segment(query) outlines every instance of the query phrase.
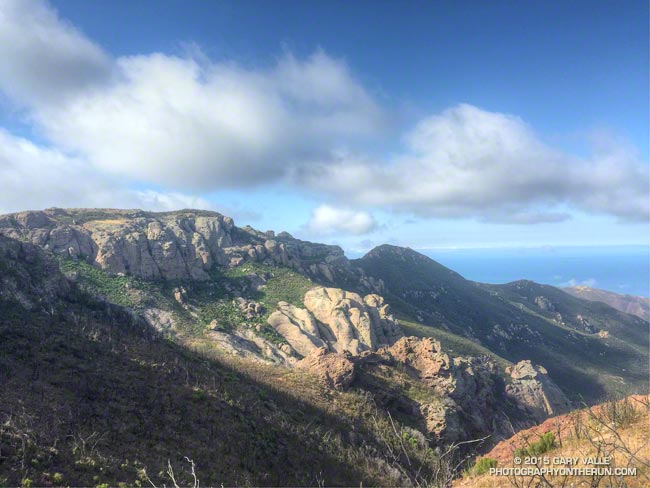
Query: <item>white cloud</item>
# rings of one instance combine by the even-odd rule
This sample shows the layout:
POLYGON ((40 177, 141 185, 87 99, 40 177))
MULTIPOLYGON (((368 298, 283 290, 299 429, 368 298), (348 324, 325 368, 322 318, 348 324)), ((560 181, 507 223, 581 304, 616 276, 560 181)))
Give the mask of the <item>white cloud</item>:
POLYGON ((204 190, 269 182, 283 177, 287 170, 306 161, 326 157, 333 145, 348 143, 376 129, 379 111, 357 83, 348 76, 346 67, 320 52, 302 62, 289 58, 270 71, 249 71, 230 64, 201 64, 195 60, 157 54, 119 59, 117 65, 121 78, 119 82, 87 92, 54 108, 38 107, 35 113, 39 124, 52 141, 69 150, 78 151, 104 170, 163 185, 204 190), (322 92, 312 79, 320 77, 324 80, 322 92))
MULTIPOLYGON (((3 170, 14 185, 27 184, 29 174, 35 174, 33 185, 4 192, 20 196, 43 181, 42 198, 49 201, 55 192, 61 205, 69 201, 114 201, 114 189, 135 182, 169 189, 163 192, 127 192, 124 200, 146 205, 197 205, 207 203, 187 196, 187 191, 206 191, 283 181, 294 185, 294 190, 314 192, 349 209, 369 206, 425 217, 472 217, 488 221, 515 223, 557 222, 569 218, 574 211, 612 215, 629 222, 649 220, 649 168, 629 149, 615 142, 595 149, 592 157, 576 157, 546 145, 525 122, 515 116, 485 111, 470 105, 460 105, 421 120, 402 139, 403 149, 387 159, 370 158, 368 148, 385 136, 385 113, 344 62, 319 51, 302 60, 287 52, 268 68, 246 68, 232 61, 212 61, 196 49, 183 57, 157 53, 115 59, 61 18, 42 0, 0 0, 0 89, 27 112, 35 129, 52 143, 52 149, 33 147, 43 163, 30 156, 22 168, 5 157, 3 170), (81 198, 73 177, 87 182, 81 198), (41 175, 52 175, 49 188, 41 175)), ((350 232, 370 224, 365 212, 354 213, 361 220, 346 231, 350 232)), ((327 224, 344 232, 341 224, 327 224)), ((35 194, 29 201, 38 202, 41 197, 35 194)))
POLYGON ((0 5, 0 87, 11 96, 26 104, 39 104, 64 99, 99 82, 103 82, 111 76, 111 62, 102 49, 82 35, 77 29, 58 18, 55 12, 42 2, 37 0, 1 0, 0 5))
POLYGON ((27 140, 16 137, 0 128, 0 180, 2 187, 0 194, 0 214, 31 209, 40 209, 53 206, 66 207, 91 207, 140 208, 148 210, 173 210, 181 208, 215 208, 210 203, 200 198, 176 192, 161 192, 150 190, 130 190, 124 181, 98 172, 91 168, 82 160, 68 156, 56 150, 40 147, 27 140))
POLYGON ((309 221, 306 226, 307 231, 315 235, 320 236, 338 234, 349 234, 358 235, 365 234, 374 230, 377 226, 375 219, 368 213, 364 211, 355 211, 348 209, 337 208, 327 205, 321 205, 313 210, 309 221))
POLYGON ((612 145, 588 158, 578 158, 552 148, 542 142, 528 125, 518 118, 510 115, 485 111, 470 105, 460 105, 423 120, 404 138, 405 150, 388 161, 372 161, 366 157, 345 155, 333 163, 329 161, 294 175, 296 181, 350 204, 378 206, 428 217, 477 217, 482 220, 515 223, 557 222, 570 217, 566 209, 578 209, 586 212, 613 215, 623 220, 646 221, 649 217, 649 179, 648 166, 640 162, 632 151, 619 145, 612 145))
POLYGON ((318 51, 302 61, 287 53, 274 66, 264 69, 247 69, 231 61, 213 62, 196 50, 185 57, 169 56, 161 53, 112 59, 77 30, 65 23, 44 2, 8 0, 0 5, 0 86, 9 95, 27 105, 31 118, 48 138, 61 149, 82 155, 92 164, 105 171, 171 187, 203 190, 263 183, 282 178, 291 167, 327 157, 333 147, 347 145, 376 133, 382 123, 381 111, 360 83, 355 80, 345 63, 318 51))
POLYGON ((596 286, 597 280, 593 278, 589 278, 584 280, 578 280, 574 278, 562 283, 557 286, 563 287, 567 287, 586 286, 592 288, 596 286))

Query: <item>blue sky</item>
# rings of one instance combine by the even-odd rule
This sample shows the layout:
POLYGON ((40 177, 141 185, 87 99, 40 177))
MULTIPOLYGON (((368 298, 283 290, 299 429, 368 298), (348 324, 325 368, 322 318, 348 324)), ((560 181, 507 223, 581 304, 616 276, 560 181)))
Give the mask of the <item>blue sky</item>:
POLYGON ((238 224, 287 231, 301 238, 336 243, 355 253, 386 241, 416 248, 649 244, 648 212, 648 3, 640 1, 538 2, 306 2, 74 1, 0 0, 0 163, 0 212, 55 206, 105 206, 165 209, 188 207, 212 208, 233 216, 238 224))

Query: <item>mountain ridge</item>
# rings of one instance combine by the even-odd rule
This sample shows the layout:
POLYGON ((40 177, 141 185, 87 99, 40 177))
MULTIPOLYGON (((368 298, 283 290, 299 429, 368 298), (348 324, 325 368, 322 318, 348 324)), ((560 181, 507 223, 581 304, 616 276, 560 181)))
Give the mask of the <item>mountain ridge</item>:
MULTIPOLYGON (((238 228, 232 219, 217 212, 188 210, 169 212, 146 212, 138 210, 91 209, 49 209, 44 211, 22 212, 0 217, 0 234, 36 244, 65 259, 89 263, 114 275, 138 276, 146 280, 162 279, 170 282, 187 283, 191 292, 195 280, 212 283, 211 273, 218 269, 236 274, 245 267, 272 269, 288 268, 312 281, 314 285, 332 286, 364 295, 373 293, 384 296, 397 315, 474 342, 513 362, 530 359, 546 368, 565 390, 595 399, 622 382, 642 387, 647 383, 640 366, 647 358, 642 349, 647 340, 642 334, 644 323, 605 306, 597 306, 535 283, 524 281, 501 285, 489 285, 473 282, 414 250, 385 244, 378 246, 359 259, 348 260, 340 247, 298 240, 286 233, 262 232, 248 227, 238 228)), ((253 271, 242 278, 257 287, 266 288, 264 272, 253 271)), ((148 313, 155 318, 169 313, 159 308, 148 313)), ((228 331, 218 331, 224 341, 232 338, 228 331)), ((277 303, 266 303, 269 314, 276 308, 277 303)), ((238 293, 251 294, 247 287, 238 293)), ((262 317, 261 329, 268 330, 262 317)), ((178 300, 183 300, 180 286, 178 300)))

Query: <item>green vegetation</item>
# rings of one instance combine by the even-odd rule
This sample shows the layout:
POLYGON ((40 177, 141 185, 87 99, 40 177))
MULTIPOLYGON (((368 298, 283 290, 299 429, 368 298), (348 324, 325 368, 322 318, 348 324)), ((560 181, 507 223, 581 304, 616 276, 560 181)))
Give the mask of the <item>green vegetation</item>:
POLYGON ((401 442, 393 431, 402 432, 402 425, 377 408, 372 398, 361 393, 328 391, 307 377, 282 368, 249 364, 239 366, 240 372, 212 357, 202 356, 149 335, 148 329, 130 321, 129 315, 115 307, 108 313, 102 305, 92 311, 84 301, 66 303, 65 311, 53 317, 37 312, 25 312, 19 321, 2 320, 0 324, 0 354, 8 360, 0 378, 3 412, 0 421, 0 473, 10 485, 43 485, 61 483, 86 486, 147 485, 144 472, 158 485, 165 483, 165 464, 170 458, 180 485, 191 484, 191 476, 183 459, 185 455, 196 463, 198 477, 205 485, 306 485, 324 483, 335 485, 403 485, 418 476, 433 476, 437 457, 424 441, 401 442))
POLYGON ((58 256, 59 263, 61 271, 66 275, 74 279, 79 281, 80 285, 91 294, 95 296, 101 297, 113 303, 127 307, 134 307, 138 304, 137 297, 130 291, 130 287, 134 287, 138 285, 145 286, 144 282, 132 277, 114 275, 110 275, 101 269, 97 268, 81 259, 75 259, 58 256))
POLYGON ((226 269, 223 273, 224 277, 233 279, 238 278, 245 278, 250 275, 256 274, 265 278, 266 282, 262 289, 256 292, 249 292, 249 296, 264 305, 267 310, 273 310, 279 301, 284 301, 297 306, 303 307, 303 299, 306 292, 315 285, 311 280, 297 272, 285 267, 277 267, 265 265, 257 263, 247 263, 239 267, 226 269))
POLYGON ((475 464, 469 472, 474 475, 479 476, 488 472, 492 468, 496 468, 498 463, 499 462, 495 459, 487 457, 483 457, 478 459, 475 464))
POLYGON ((551 432, 547 432, 539 437, 537 441, 530 443, 527 447, 516 449, 514 453, 514 457, 538 456, 549 451, 554 448, 557 447, 555 435, 551 432))
MULTIPOLYGON (((188 298, 182 306, 170 297, 176 283, 143 283, 131 277, 115 277, 77 261, 59 263, 67 273, 75 273, 77 285, 69 286, 58 274, 58 265, 47 266, 44 260, 35 259, 28 263, 13 262, 0 255, 15 293, 0 294, 0 394, 4 404, 0 416, 0 477, 4 484, 16 486, 136 486, 169 484, 167 468, 172 466, 179 485, 192 485, 193 478, 186 458, 195 462, 197 476, 204 485, 399 485, 442 486, 450 480, 458 460, 446 452, 442 455, 416 430, 378 406, 372 394, 356 389, 343 392, 324 387, 315 379, 298 371, 219 356, 201 335, 195 335, 193 350, 160 336, 127 309, 94 298, 85 291, 102 289, 104 297, 121 298, 122 286, 127 289, 129 302, 134 308, 169 304, 180 314, 202 312, 208 318, 207 304, 232 305, 232 297, 225 287, 246 284, 234 273, 224 279, 186 285, 188 298), (142 298, 140 286, 150 286, 154 292, 142 298), (39 305, 24 308, 15 298, 39 305)), ((294 277, 294 298, 312 284, 288 271, 266 271, 267 287, 248 293, 263 303, 291 296, 281 293, 279 280, 294 277)), ((434 393, 409 387, 414 398, 434 393)), ((412 380, 398 370, 399 384, 412 380)), ((274 332, 260 328, 261 335, 274 332)))
POLYGON ((216 267, 209 271, 210 279, 192 282, 156 280, 149 281, 130 276, 111 274, 82 260, 59 256, 57 259, 62 272, 73 279, 85 291, 94 296, 100 297, 109 302, 139 311, 149 308, 155 308, 173 313, 177 332, 192 338, 201 337, 206 328, 216 326, 217 330, 228 331, 244 327, 275 344, 283 344, 285 339, 265 323, 268 315, 274 311, 279 301, 285 301, 301 307, 304 295, 314 284, 306 277, 288 268, 270 266, 254 263, 227 269, 216 267), (248 318, 233 299, 239 295, 262 304, 265 313, 257 317, 248 318), (184 308, 174 298, 174 291, 181 287, 187 290, 188 300, 184 308), (260 278, 266 281, 258 290, 253 287, 253 278, 259 282, 260 278))

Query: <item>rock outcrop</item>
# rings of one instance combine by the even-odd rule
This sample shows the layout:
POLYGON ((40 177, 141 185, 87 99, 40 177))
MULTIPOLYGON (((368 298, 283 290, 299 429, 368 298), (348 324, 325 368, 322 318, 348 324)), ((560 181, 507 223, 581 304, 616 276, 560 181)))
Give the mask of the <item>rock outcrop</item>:
POLYGON ((336 288, 316 287, 305 293, 303 308, 282 301, 266 322, 287 342, 282 347, 263 351, 259 344, 251 344, 251 338, 229 337, 227 333, 213 331, 212 337, 233 352, 243 357, 272 354, 266 359, 307 370, 327 386, 340 389, 352 386, 371 391, 386 408, 396 408, 419 420, 419 427, 434 438, 450 442, 495 433, 507 433, 512 421, 526 425, 566 410, 571 405, 543 368, 524 360, 508 370, 512 382, 506 388, 495 363, 486 357, 452 357, 443 350, 439 342, 431 338, 405 337, 381 296, 371 294, 364 296, 336 288), (405 393, 409 388, 402 381, 411 382, 419 393, 416 400, 405 393), (511 419, 498 413, 505 409, 504 401, 510 405, 511 419), (388 385, 377 377, 392 378, 388 385), (395 391, 393 383, 403 385, 395 391))
POLYGON ((539 308, 545 311, 555 311, 555 307, 551 301, 547 298, 543 296, 539 296, 535 297, 534 302, 539 308))
POLYGON ((206 335, 219 346, 222 351, 235 356, 259 362, 288 365, 293 365, 298 360, 290 352, 288 353, 281 348, 258 336, 252 331, 248 329, 241 329, 228 332, 217 330, 211 330, 206 335))
POLYGON ((348 268, 349 264, 340 247, 301 241, 286 233, 260 232, 249 227, 237 228, 232 219, 215 212, 188 210, 158 213, 135 210, 100 209, 49 209, 44 211, 23 212, 0 217, 0 234, 37 245, 54 253, 84 259, 113 274, 128 273, 146 279, 203 280, 208 278, 208 272, 213 265, 236 266, 252 261, 286 266, 324 282, 333 282, 341 271, 348 268))
MULTIPOLYGON (((347 351, 337 352, 326 346, 311 347, 308 354, 294 365, 307 371, 329 387, 340 389, 353 387, 370 392, 381 407, 408 415, 428 437, 445 442, 455 442, 489 435, 503 436, 509 434, 512 424, 526 426, 545 418, 551 414, 534 410, 540 391, 553 408, 552 412, 562 411, 561 392, 548 377, 531 381, 529 368, 524 365, 514 368, 513 384, 518 385, 519 391, 509 389, 507 395, 496 364, 488 358, 452 357, 442 350, 440 343, 430 338, 402 337, 390 346, 381 347, 374 351, 367 350, 355 355, 347 351), (412 389, 419 391, 415 396, 406 392, 412 389), (392 378, 388 382, 376 378, 392 378)), ((542 368, 531 366, 536 374, 541 374, 542 368)), ((311 325, 317 330, 317 322, 311 325)))
POLYGON ((334 288, 316 287, 306 293, 304 300, 305 309, 283 302, 278 303, 278 310, 270 315, 268 322, 279 334, 283 336, 294 350, 302 356, 307 356, 315 349, 324 347, 334 352, 357 355, 364 351, 373 351, 392 344, 404 334, 389 311, 389 307, 380 296, 372 294, 362 297, 358 294, 334 288))
POLYGON ((496 364, 486 357, 451 357, 443 351, 439 342, 429 338, 402 337, 391 345, 372 351, 366 350, 359 354, 351 354, 348 350, 341 353, 322 347, 314 349, 296 365, 312 373, 325 384, 334 388, 356 387, 371 392, 377 402, 385 408, 407 413, 429 437, 447 442, 453 442, 481 437, 489 434, 499 436, 508 434, 513 425, 526 426, 569 408, 569 402, 541 367, 523 361, 509 371, 513 382, 506 391, 496 364), (407 393, 412 388, 420 392, 414 396, 407 393), (392 378, 388 383, 378 378, 392 378))
POLYGON ((379 350, 376 354, 392 365, 404 370, 411 376, 432 389, 434 393, 430 399, 420 401, 418 407, 428 433, 448 441, 455 441, 467 438, 470 435, 479 435, 502 429, 504 418, 498 415, 499 407, 497 380, 497 367, 493 362, 485 358, 451 357, 443 351, 439 342, 429 338, 405 337, 396 342, 393 346, 379 350))
POLYGON ((513 382, 506 387, 506 394, 515 400, 518 405, 538 421, 542 421, 550 416, 557 415, 567 412, 571 409, 571 403, 557 385, 552 381, 544 367, 535 365, 530 361, 521 361, 514 366, 506 370, 513 382))

